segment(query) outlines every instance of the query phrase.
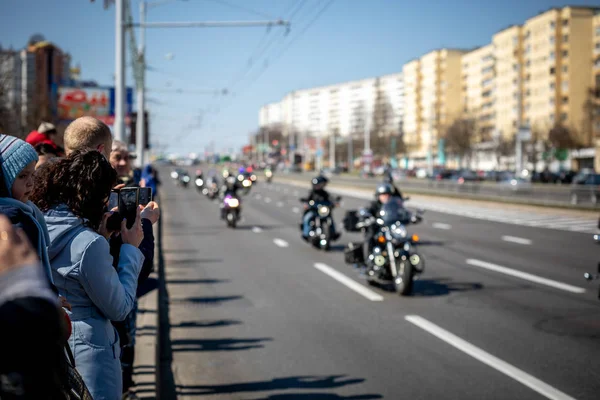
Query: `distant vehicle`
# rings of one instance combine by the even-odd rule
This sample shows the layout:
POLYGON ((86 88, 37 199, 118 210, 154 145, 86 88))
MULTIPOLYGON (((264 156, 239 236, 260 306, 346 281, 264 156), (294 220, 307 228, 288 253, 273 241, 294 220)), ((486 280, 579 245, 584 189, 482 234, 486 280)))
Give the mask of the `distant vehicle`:
POLYGON ((467 182, 476 182, 480 181, 480 179, 478 175, 473 171, 469 170, 463 170, 455 173, 451 175, 450 179, 454 181, 459 184, 463 184, 467 182))
MULTIPOLYGON (((437 169, 439 170, 434 169, 432 179, 439 181, 443 180, 452 179, 457 175, 457 171, 444 169, 437 169)), ((458 177, 455 178, 458 179, 458 177)))
POLYGON ((573 205, 579 204, 587 199, 593 204, 597 204, 600 196, 600 174, 591 174, 583 181, 574 181, 571 187, 570 200, 573 205))
POLYGON ((415 175, 416 178, 423 179, 427 178, 428 174, 426 169, 424 168, 420 168, 416 170, 415 175))
POLYGON ((528 181, 522 178, 508 175, 505 175, 498 183, 499 187, 508 190, 515 192, 519 192, 523 193, 531 191, 532 187, 531 182, 528 181))

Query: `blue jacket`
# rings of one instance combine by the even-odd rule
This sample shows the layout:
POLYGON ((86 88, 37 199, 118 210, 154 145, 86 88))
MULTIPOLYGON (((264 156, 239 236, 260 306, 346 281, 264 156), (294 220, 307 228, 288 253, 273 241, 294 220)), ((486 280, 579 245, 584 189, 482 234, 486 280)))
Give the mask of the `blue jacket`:
POLYGON ((140 250, 126 243, 121 247, 117 269, 113 267, 108 240, 87 226, 64 205, 60 205, 46 212, 45 217, 51 242, 48 252, 55 284, 61 294, 73 306, 70 314, 73 328, 69 343, 74 355, 76 366, 95 400, 116 400, 121 398, 122 384, 119 338, 110 321, 123 320, 134 306, 138 278, 144 258, 140 250))
POLYGON ((47 247, 50 241, 44 217, 40 210, 31 202, 24 203, 15 199, 4 197, 0 197, 0 214, 4 214, 11 220, 12 224, 24 230, 30 241, 37 253, 45 273, 50 283, 53 284, 51 269, 47 251, 47 247))

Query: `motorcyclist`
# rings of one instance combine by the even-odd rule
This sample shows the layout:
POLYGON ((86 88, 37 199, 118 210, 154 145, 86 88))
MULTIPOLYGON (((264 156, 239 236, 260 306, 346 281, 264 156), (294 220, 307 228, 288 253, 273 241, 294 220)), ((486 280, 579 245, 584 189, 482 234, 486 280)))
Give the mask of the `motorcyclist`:
MULTIPOLYGON (((325 190, 328 180, 325 176, 320 175, 312 179, 312 188, 307 198, 306 197, 307 202, 313 201, 316 203, 324 203, 331 202, 329 193, 325 190)), ((302 223, 303 231, 302 235, 305 240, 308 239, 310 231, 310 222, 315 217, 314 212, 307 206, 303 219, 303 225, 302 223)), ((337 233, 333 219, 331 219, 332 223, 331 228, 331 233, 333 241, 339 237, 337 233)))
MULTIPOLYGON (((223 201, 228 195, 235 198, 240 199, 240 197, 237 193, 238 190, 242 188, 235 176, 230 174, 225 180, 220 190, 220 197, 223 201)), ((224 212, 225 212, 224 206, 225 205, 221 204, 221 217, 223 220, 225 216, 224 212)))
POLYGON ((403 196, 399 189, 395 186, 393 178, 391 169, 389 167, 384 174, 383 183, 388 184, 390 185, 393 191, 392 196, 396 197, 403 198, 403 196))
MULTIPOLYGON (((379 211, 381 210, 382 206, 388 203, 395 196, 394 192, 394 188, 391 184, 387 183, 381 183, 376 189, 375 195, 376 199, 372 201, 368 207, 367 206, 367 211, 375 218, 379 215, 379 211)), ((365 233, 365 241, 367 241, 369 253, 372 249, 374 244, 373 239, 378 230, 377 224, 371 224, 367 229, 365 233)))

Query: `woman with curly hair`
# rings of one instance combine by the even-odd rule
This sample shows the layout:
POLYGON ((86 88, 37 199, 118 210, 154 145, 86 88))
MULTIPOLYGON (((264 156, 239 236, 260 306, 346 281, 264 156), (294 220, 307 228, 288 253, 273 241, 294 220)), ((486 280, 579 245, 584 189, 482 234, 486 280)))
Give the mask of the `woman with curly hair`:
POLYGON ((131 310, 135 301, 138 277, 144 258, 138 247, 143 239, 139 208, 134 226, 127 230, 125 219, 122 223, 120 234, 124 243, 120 250, 118 266, 114 269, 107 238, 112 234, 105 228, 109 213, 105 212, 111 189, 116 183, 116 173, 104 156, 96 151, 76 151, 68 157, 45 165, 42 172, 37 176, 31 198, 44 213, 51 241, 48 251, 54 280, 59 292, 71 305, 72 332, 69 343, 75 357, 76 366, 94 399, 118 400, 121 396, 122 384, 119 337, 110 321, 123 320, 131 310))

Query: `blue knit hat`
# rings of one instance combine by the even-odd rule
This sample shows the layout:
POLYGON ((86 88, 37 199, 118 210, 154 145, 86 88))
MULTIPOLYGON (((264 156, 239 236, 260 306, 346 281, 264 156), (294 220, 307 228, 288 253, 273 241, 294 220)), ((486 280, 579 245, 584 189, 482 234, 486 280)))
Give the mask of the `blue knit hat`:
POLYGON ((31 145, 16 137, 0 134, 0 163, 9 194, 12 196, 12 186, 18 174, 30 163, 38 161, 38 156, 35 150, 31 145))

